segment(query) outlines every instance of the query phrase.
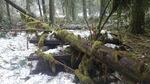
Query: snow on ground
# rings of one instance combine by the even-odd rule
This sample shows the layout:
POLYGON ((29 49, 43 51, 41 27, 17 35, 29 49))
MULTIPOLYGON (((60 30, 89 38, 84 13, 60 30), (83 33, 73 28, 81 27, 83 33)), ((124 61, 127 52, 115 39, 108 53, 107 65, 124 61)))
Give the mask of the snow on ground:
POLYGON ((114 44, 106 43, 104 46, 114 49, 117 48, 119 48, 119 46, 114 44))
POLYGON ((80 35, 82 38, 90 36, 90 31, 88 30, 67 30, 70 32, 76 35, 80 35))
POLYGON ((56 54, 60 52, 65 50, 66 48, 70 46, 71 45, 64 45, 62 46, 58 46, 57 48, 53 49, 48 49, 50 50, 43 52, 46 54, 51 54, 49 53, 53 54, 56 54))
MULTIPOLYGON (((74 78, 74 75, 62 72, 61 72, 56 76, 54 77, 42 74, 30 75, 31 68, 32 67, 28 65, 32 62, 29 62, 27 59, 27 58, 30 54, 37 50, 37 47, 32 44, 29 43, 29 49, 27 49, 26 45, 27 47, 26 35, 25 33, 21 33, 16 37, 2 38, 0 38, 0 84, 75 84, 72 82, 74 78)), ((32 66, 35 67, 36 64, 32 66)))

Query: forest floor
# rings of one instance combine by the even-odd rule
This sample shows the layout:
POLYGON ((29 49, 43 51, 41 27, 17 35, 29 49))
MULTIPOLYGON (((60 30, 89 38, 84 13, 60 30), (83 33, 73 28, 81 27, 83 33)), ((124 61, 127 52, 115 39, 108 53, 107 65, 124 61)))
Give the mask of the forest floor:
POLYGON ((150 36, 146 34, 147 35, 136 35, 128 34, 124 34, 124 37, 121 39, 123 39, 123 43, 124 43, 132 48, 133 52, 137 54, 139 56, 136 58, 143 59, 143 61, 148 62, 149 62, 150 58, 150 36))

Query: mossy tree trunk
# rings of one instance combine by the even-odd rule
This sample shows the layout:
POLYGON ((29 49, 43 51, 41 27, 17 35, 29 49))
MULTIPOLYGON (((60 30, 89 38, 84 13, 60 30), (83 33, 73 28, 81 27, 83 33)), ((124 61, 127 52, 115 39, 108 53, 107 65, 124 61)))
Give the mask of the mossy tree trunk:
MULTIPOLYGON (((3 0, 18 10, 27 15, 31 17, 35 18, 37 17, 32 14, 23 9, 19 6, 14 3, 10 0, 3 0)), ((4 1, 2 0, 0 0, 0 1, 4 1)))
POLYGON ((144 0, 132 0, 132 4, 131 19, 131 33, 136 34, 143 34, 144 32, 144 26, 145 15, 145 11, 144 7, 145 9, 144 4, 144 0))

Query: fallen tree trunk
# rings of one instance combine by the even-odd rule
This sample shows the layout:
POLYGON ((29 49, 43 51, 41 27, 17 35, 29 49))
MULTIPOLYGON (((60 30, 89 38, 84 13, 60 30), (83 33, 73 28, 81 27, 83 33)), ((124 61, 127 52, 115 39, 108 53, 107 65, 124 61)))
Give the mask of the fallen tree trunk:
MULTIPOLYGON (((92 44, 86 40, 79 38, 81 37, 76 36, 72 33, 67 32, 66 30, 65 30, 58 29, 54 30, 56 34, 57 38, 58 38, 64 41, 69 42, 71 46, 72 46, 78 50, 86 54, 90 57, 93 57, 95 60, 105 64, 111 68, 119 72, 131 80, 137 82, 149 81, 150 79, 150 72, 146 70, 149 70, 149 68, 145 66, 144 65, 145 69, 145 70, 142 71, 141 69, 143 68, 139 62, 139 61, 132 59, 132 55, 130 54, 127 53, 129 52, 118 51, 108 48, 100 44, 102 43, 97 41, 93 44, 92 44)), ((53 32, 53 29, 52 30, 53 32)))
POLYGON ((64 30, 61 30, 56 33, 56 35, 57 37, 67 42, 71 42, 69 43, 74 47, 78 49, 78 50, 83 52, 89 56, 93 56, 94 58, 100 62, 104 63, 115 70, 116 70, 124 75, 129 78, 135 81, 141 81, 150 80, 150 76, 149 75, 150 73, 145 71, 143 72, 140 71, 140 68, 142 68, 141 64, 138 64, 140 63, 135 61, 137 60, 131 60, 133 59, 129 57, 133 55, 128 54, 128 52, 120 51, 116 51, 101 45, 97 45, 100 46, 99 48, 95 50, 95 49, 91 48, 93 47, 90 43, 83 39, 81 39, 74 35, 69 33, 68 32, 64 30))
POLYGON ((17 5, 13 3, 13 2, 9 0, 5 0, 7 4, 8 3, 9 4, 18 10, 27 15, 31 17, 36 18, 34 15, 28 12, 17 5))

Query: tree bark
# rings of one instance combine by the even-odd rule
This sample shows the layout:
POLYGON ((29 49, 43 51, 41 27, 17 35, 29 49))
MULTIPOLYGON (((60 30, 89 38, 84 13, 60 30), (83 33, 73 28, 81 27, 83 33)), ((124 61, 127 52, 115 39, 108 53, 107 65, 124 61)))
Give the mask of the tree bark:
POLYGON ((68 32, 64 30, 61 30, 56 32, 56 36, 62 40, 70 43, 71 45, 72 46, 78 50, 88 55, 89 56, 94 56, 94 59, 105 64, 111 68, 119 72, 128 78, 130 79, 128 80, 137 81, 135 82, 144 81, 150 80, 150 76, 149 75, 150 73, 145 71, 141 73, 138 68, 140 67, 140 68, 142 67, 137 65, 142 65, 138 63, 140 62, 135 62, 137 61, 130 58, 130 54, 127 53, 129 52, 116 51, 111 49, 104 46, 100 46, 97 50, 93 52, 92 45, 87 40, 81 39, 74 35, 69 33, 68 32))
POLYGON ((8 3, 9 4, 21 12, 31 17, 36 18, 33 14, 29 13, 25 10, 20 7, 11 1, 9 0, 5 0, 7 4, 8 3))
POLYGON ((42 18, 42 13, 40 1, 41 0, 37 0, 37 2, 39 9, 40 15, 42 18))
POLYGON ((49 24, 53 25, 55 21, 54 22, 55 15, 55 11, 54 0, 49 0, 49 24))
POLYGON ((7 16, 9 21, 9 26, 11 29, 11 24, 12 24, 11 20, 10 9, 9 11, 10 8, 8 3, 6 3, 7 12, 7 16))
POLYGON ((93 6, 92 0, 88 0, 88 13, 91 18, 92 12, 92 4, 93 6))
POLYGON ((71 19, 71 15, 70 17, 71 12, 70 11, 70 0, 66 0, 64 1, 65 11, 65 16, 67 21, 70 21, 71 19))
POLYGON ((49 22, 47 20, 46 9, 45 0, 42 0, 42 5, 43 11, 44 21, 47 22, 49 22))
POLYGON ((105 9, 105 0, 100 0, 100 11, 99 16, 101 17, 105 9))
POLYGON ((82 0, 83 8, 83 15, 84 19, 87 19, 87 9, 86 0, 82 0))
POLYGON ((72 17, 72 21, 76 21, 76 5, 75 7, 76 3, 75 5, 76 1, 77 0, 71 0, 71 11, 72 17))
POLYGON ((0 24, 2 22, 3 16, 3 6, 4 8, 3 4, 3 0, 0 0, 0 24))
POLYGON ((30 4, 31 4, 31 0, 26 0, 26 10, 30 13, 31 13, 30 4))
POLYGON ((144 23, 145 19, 145 13, 144 4, 144 0, 132 0, 133 2, 132 1, 133 6, 132 4, 131 18, 131 33, 136 34, 143 34, 145 32, 144 27, 144 25, 145 21, 144 23))

